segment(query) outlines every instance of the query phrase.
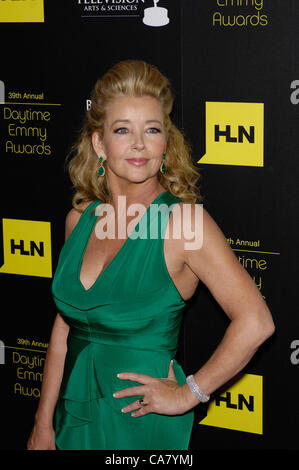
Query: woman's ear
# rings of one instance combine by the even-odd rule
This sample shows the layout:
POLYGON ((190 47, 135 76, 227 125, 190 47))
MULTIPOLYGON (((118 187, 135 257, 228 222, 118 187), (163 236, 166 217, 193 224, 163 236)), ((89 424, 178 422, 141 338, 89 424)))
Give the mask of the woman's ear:
POLYGON ((96 131, 94 132, 93 133, 91 139, 94 150, 97 155, 102 155, 103 153, 103 145, 102 140, 98 132, 96 131))

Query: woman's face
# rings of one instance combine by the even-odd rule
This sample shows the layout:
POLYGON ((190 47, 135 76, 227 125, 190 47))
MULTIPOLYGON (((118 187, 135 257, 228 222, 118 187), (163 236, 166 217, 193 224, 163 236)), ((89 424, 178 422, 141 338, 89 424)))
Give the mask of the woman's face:
POLYGON ((159 170, 162 160, 163 153, 166 153, 167 141, 167 137, 164 125, 164 117, 161 105, 157 99, 149 96, 141 97, 120 97, 115 99, 107 106, 106 113, 103 136, 95 132, 92 137, 93 146, 98 156, 102 156, 107 160, 106 167, 110 184, 116 178, 120 178, 130 182, 139 183, 156 176, 159 170))

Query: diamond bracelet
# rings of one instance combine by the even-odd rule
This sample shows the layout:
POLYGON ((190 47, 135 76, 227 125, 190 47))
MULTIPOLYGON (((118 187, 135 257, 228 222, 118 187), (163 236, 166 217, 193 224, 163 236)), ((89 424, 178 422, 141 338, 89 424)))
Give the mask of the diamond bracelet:
POLYGON ((189 375, 186 379, 187 384, 192 392, 193 392, 199 401, 204 403, 208 401, 210 398, 210 396, 205 395, 195 381, 193 375, 189 375))

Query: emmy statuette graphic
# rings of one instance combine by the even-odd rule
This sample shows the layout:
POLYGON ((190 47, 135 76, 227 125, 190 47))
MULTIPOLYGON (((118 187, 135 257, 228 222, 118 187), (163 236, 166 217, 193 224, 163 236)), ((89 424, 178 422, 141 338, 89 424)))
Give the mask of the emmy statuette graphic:
POLYGON ((144 10, 144 14, 143 23, 149 26, 157 27, 167 25, 169 22, 168 11, 167 9, 162 7, 158 7, 157 4, 160 0, 154 0, 154 7, 147 8, 144 10))

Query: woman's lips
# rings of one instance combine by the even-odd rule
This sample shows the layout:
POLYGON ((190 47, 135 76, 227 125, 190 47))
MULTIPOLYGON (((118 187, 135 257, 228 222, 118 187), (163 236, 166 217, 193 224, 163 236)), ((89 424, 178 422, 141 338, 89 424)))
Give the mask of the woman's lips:
POLYGON ((126 159, 129 163, 136 166, 140 166, 145 165, 148 161, 148 159, 144 158, 133 158, 131 159, 126 159))

